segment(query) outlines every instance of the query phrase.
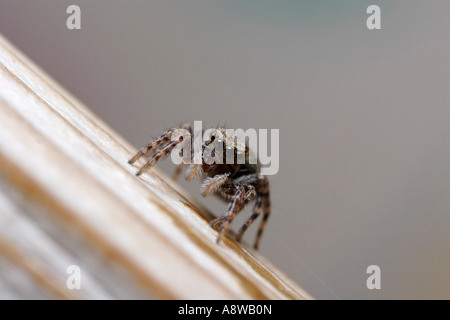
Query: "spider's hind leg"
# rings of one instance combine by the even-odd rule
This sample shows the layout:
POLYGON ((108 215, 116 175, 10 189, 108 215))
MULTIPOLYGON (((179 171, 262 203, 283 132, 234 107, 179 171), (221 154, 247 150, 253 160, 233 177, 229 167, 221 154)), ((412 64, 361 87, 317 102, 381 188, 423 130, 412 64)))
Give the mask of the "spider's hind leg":
POLYGON ((263 197, 259 195, 256 198, 255 203, 254 210, 253 208, 253 213, 249 219, 242 226, 237 235, 236 238, 237 241, 240 242, 243 235, 248 228, 259 216, 262 210, 263 201, 263 197))
POLYGON ((238 185, 236 187, 236 191, 232 198, 232 200, 229 205, 227 214, 221 217, 215 219, 211 221, 212 227, 222 221, 220 231, 216 242, 219 243, 223 238, 227 232, 234 218, 247 204, 253 200, 256 195, 255 187, 251 186, 246 186, 238 185))
POLYGON ((259 193, 260 193, 262 197, 263 213, 263 218, 259 227, 254 244, 254 248, 258 250, 260 240, 268 219, 271 211, 271 206, 269 192, 269 183, 267 178, 261 178, 260 180, 259 193))

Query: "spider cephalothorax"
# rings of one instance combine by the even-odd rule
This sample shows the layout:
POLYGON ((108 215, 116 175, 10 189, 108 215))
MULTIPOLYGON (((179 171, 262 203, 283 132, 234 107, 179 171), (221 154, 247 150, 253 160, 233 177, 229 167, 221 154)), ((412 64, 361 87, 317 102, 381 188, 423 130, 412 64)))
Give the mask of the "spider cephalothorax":
MULTIPOLYGON (((219 233, 217 239, 218 244, 227 232, 235 216, 248 204, 253 201, 255 202, 253 213, 237 234, 236 240, 240 241, 244 233, 254 220, 263 212, 263 217, 253 247, 258 248, 260 239, 270 212, 269 184, 267 178, 261 175, 259 163, 251 164, 248 144, 237 139, 225 129, 220 127, 208 130, 208 137, 203 141, 199 150, 190 153, 190 163, 182 163, 177 168, 174 176, 175 180, 186 166, 187 168, 186 180, 191 180, 196 176, 201 176, 203 180, 201 190, 203 196, 215 194, 224 200, 229 202, 227 213, 211 221, 209 225, 213 227, 220 226, 219 233), (205 153, 214 159, 219 158, 224 161, 212 161, 206 158, 205 153), (213 144, 218 147, 208 154, 213 144), (217 150, 221 150, 221 154, 217 154, 217 150)), ((194 139, 200 138, 192 136, 193 131, 190 125, 186 124, 178 128, 169 129, 161 136, 151 141, 134 156, 128 163, 132 164, 145 155, 150 155, 145 165, 140 168, 136 175, 140 175, 153 166, 156 162, 169 154, 176 146, 189 141, 189 149, 195 143, 194 139), (190 134, 184 135, 179 134, 180 129, 186 130, 190 134)))

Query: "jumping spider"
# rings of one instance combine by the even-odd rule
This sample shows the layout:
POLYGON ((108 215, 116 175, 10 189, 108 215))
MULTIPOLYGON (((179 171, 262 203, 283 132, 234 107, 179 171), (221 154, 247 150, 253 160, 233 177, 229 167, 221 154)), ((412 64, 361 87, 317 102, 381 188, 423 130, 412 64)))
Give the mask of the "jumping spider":
MULTIPOLYGON (((235 239, 239 242, 247 229, 258 216, 263 212, 263 217, 253 247, 258 250, 260 239, 270 213, 269 183, 267 178, 261 175, 259 162, 255 164, 250 164, 249 157, 250 151, 247 143, 231 143, 231 150, 234 154, 234 161, 230 164, 226 163, 218 164, 214 163, 208 164, 201 156, 201 164, 184 164, 180 164, 175 171, 174 178, 177 179, 183 169, 187 166, 186 180, 190 181, 197 176, 201 176, 203 180, 201 187, 201 192, 203 196, 215 194, 225 201, 229 202, 227 213, 215 219, 210 222, 211 227, 221 226, 216 243, 220 242, 227 232, 235 216, 248 204, 253 201, 255 202, 253 213, 239 231, 235 239), (237 160, 240 157, 245 157, 245 163, 239 164, 237 160)), ((175 135, 177 128, 172 128, 167 130, 159 137, 151 141, 128 161, 132 164, 142 157, 147 155, 151 156, 135 175, 139 176, 154 165, 157 161, 165 157, 179 144, 183 142, 185 137, 175 135)), ((207 140, 202 142, 202 154, 206 147, 212 143, 221 142, 218 137, 235 142, 234 137, 229 137, 223 126, 213 129, 207 140)), ((191 146, 194 142, 193 129, 188 123, 180 127, 190 132, 191 146)), ((223 160, 227 149, 223 148, 223 160)), ((192 161, 196 155, 192 153, 192 161)), ((229 150, 230 145, 226 144, 229 150)))

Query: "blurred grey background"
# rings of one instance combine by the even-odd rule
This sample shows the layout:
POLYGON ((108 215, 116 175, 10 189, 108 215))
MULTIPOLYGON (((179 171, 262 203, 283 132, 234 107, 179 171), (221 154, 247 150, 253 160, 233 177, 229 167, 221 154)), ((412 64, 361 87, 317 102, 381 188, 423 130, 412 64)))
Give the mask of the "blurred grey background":
MULTIPOLYGON (((110 1, 0 0, 0 32, 134 145, 141 146, 166 128, 199 119, 211 126, 226 122, 229 128, 280 128, 280 169, 277 175, 270 177, 273 211, 261 243, 261 252, 313 295, 321 299, 367 299, 450 298, 450 161, 449 18, 450 2, 446 0, 422 1, 401 0, 393 1, 270 1, 266 0, 180 1, 110 1), (373 3, 381 7, 381 30, 368 31, 366 8, 373 3), (81 7, 81 30, 68 30, 66 9, 71 3, 81 7), (381 267, 381 290, 368 290, 366 268, 374 264, 381 267)), ((217 215, 225 211, 225 204, 205 198, 206 205, 217 215)), ((181 184, 199 198, 198 184, 181 184)), ((161 167, 170 174, 174 168, 167 160, 161 167)), ((251 243, 256 227, 244 239, 251 243)))

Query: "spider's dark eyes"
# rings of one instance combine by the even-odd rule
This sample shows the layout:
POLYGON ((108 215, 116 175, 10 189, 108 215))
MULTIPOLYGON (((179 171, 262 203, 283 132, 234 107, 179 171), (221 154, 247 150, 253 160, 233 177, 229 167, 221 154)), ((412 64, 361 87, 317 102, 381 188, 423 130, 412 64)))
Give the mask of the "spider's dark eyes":
POLYGON ((213 135, 211 135, 210 139, 211 137, 211 141, 213 141, 217 138, 216 137, 213 133, 213 135))

